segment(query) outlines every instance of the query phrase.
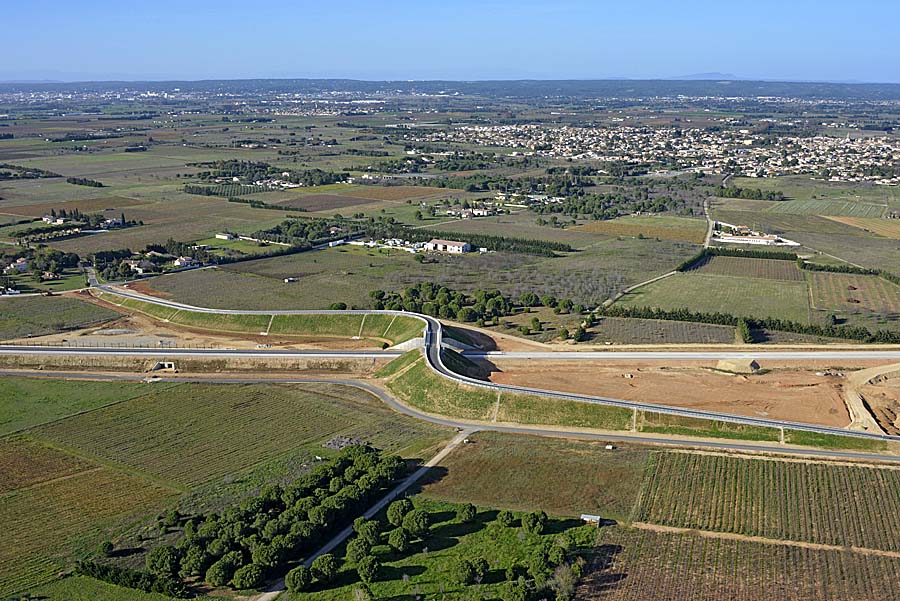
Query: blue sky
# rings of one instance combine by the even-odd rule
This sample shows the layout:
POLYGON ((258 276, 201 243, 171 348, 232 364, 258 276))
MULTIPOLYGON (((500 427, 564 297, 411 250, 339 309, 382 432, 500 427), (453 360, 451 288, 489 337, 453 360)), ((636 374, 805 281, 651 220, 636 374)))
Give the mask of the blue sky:
POLYGON ((615 77, 654 78, 713 72, 733 74, 744 78, 900 82, 900 1, 896 0, 757 0, 753 1, 637 0, 618 2, 579 0, 544 1, 458 0, 379 1, 335 0, 327 2, 272 0, 265 2, 142 0, 9 0, 2 9, 0 79, 190 79, 272 77, 342 77, 364 79, 581 79, 615 77))

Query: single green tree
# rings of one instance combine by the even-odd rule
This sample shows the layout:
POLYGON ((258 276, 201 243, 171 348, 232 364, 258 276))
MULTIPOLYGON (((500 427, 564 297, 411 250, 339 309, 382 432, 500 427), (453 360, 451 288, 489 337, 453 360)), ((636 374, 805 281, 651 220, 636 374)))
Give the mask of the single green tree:
POLYGON ((243 590, 256 588, 262 584, 264 573, 264 567, 254 562, 240 568, 234 573, 232 583, 235 589, 243 590))
POLYGON ((470 503, 462 505, 458 508, 456 516, 457 520, 462 523, 467 523, 471 522, 475 519, 477 511, 474 505, 470 503))
POLYGON ((289 571, 285 579, 286 586, 289 591, 294 593, 306 591, 312 582, 312 575, 310 571, 307 567, 301 565, 289 571))
POLYGON ((357 566, 357 571, 362 581, 368 584, 376 581, 381 571, 381 564, 374 556, 370 555, 362 559, 357 566))
POLYGON ((408 499, 404 498, 391 503, 387 511, 387 517, 390 524, 396 527, 400 526, 406 514, 413 510, 412 502, 408 499))
POLYGON ((411 544, 410 535, 402 528, 397 528, 388 533, 388 545, 394 550, 399 553, 404 553, 409 549, 411 544))
POLYGON ((315 559, 312 563, 311 568, 312 573, 320 582, 327 583, 331 582, 337 574, 337 562, 333 554, 324 554, 315 559))

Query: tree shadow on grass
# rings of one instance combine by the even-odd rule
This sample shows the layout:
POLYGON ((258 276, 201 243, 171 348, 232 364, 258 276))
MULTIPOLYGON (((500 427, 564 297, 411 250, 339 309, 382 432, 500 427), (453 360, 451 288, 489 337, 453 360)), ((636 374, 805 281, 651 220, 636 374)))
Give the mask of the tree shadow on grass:
POLYGON ((548 520, 545 528, 543 534, 559 534, 576 527, 583 525, 582 520, 574 519, 560 519, 548 520))
POLYGON ((616 556, 623 551, 623 546, 616 544, 604 544, 594 548, 594 555, 587 568, 578 592, 578 598, 594 598, 605 591, 612 589, 619 583, 627 578, 628 574, 623 571, 613 571, 612 567, 616 556))

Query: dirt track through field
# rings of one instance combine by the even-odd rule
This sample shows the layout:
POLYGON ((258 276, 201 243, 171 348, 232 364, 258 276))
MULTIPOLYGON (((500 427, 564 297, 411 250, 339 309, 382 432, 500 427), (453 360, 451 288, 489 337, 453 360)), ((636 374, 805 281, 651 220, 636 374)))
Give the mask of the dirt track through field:
POLYGON ((639 529, 671 534, 689 534, 712 538, 777 545, 828 551, 850 551, 861 554, 895 558, 900 558, 900 552, 859 547, 822 544, 744 535, 722 532, 673 527, 640 522, 633 522, 631 526, 639 529))

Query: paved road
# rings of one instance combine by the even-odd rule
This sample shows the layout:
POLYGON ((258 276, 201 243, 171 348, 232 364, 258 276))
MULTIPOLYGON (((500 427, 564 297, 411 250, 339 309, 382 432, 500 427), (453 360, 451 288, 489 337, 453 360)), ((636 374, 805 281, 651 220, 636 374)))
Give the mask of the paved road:
POLYGON ((1 345, 0 355, 83 355, 87 356, 106 355, 117 355, 137 357, 184 358, 194 357, 217 358, 239 357, 272 359, 277 358, 299 358, 358 359, 390 359, 402 356, 403 352, 397 351, 340 351, 318 350, 253 350, 231 349, 203 349, 100 347, 55 346, 1 345))
POLYGON ((492 351, 483 352, 475 351, 468 351, 464 353, 468 358, 483 359, 499 358, 508 359, 567 360, 662 360, 671 361, 736 359, 815 360, 900 360, 900 350, 833 350, 811 351, 678 351, 614 351, 536 351, 514 352, 492 351))
MULTIPOLYGON (((900 464, 900 456, 850 451, 837 451, 726 440, 696 440, 663 435, 624 434, 619 432, 588 432, 573 428, 546 426, 515 426, 493 423, 471 422, 422 413, 400 402, 385 390, 364 381, 344 378, 234 377, 205 377, 165 376, 151 379, 158 382, 237 384, 269 383, 296 384, 324 383, 356 387, 374 395, 390 408, 402 414, 437 425, 464 431, 490 431, 503 433, 563 437, 594 441, 660 445, 701 449, 767 453, 786 455, 845 459, 860 461, 878 461, 900 464)), ((140 381, 149 379, 144 376, 133 374, 110 374, 58 372, 48 371, 35 372, 23 370, 0 370, 0 376, 22 376, 59 379, 117 381, 140 381)))
MULTIPOLYGON (((306 311, 302 310, 266 311, 222 310, 194 306, 127 291, 121 291, 107 285, 97 285, 98 289, 125 297, 164 306, 206 313, 235 314, 323 314, 327 315, 346 314, 372 314, 403 315, 421 320, 424 324, 424 339, 425 355, 430 368, 439 375, 454 381, 478 388, 547 397, 699 419, 712 419, 730 423, 771 428, 784 428, 809 432, 890 441, 900 441, 900 437, 854 430, 779 420, 741 416, 718 412, 704 411, 647 403, 628 401, 605 397, 565 393, 537 388, 515 386, 474 379, 452 372, 443 362, 442 325, 438 320, 430 316, 398 311, 306 311)), ((227 356, 271 357, 279 351, 243 351, 233 350, 227 356)), ((854 357, 873 356, 866 353, 878 354, 877 358, 893 357, 893 351, 843 351, 857 353, 854 357)), ((777 358, 815 358, 821 355, 801 352, 782 352, 777 358)), ((562 353, 523 353, 523 358, 559 358, 562 353)), ((736 353, 737 356, 761 357, 759 353, 736 353)), ((722 358, 726 353, 718 354, 714 353, 704 358, 722 358)), ((591 353, 577 353, 578 358, 591 358, 591 353)), ((71 349, 58 350, 50 349, 50 353, 71 352, 71 349)), ((88 273, 92 283, 96 281, 93 272, 88 273)), ((645 359, 653 354, 636 353, 645 359)), ((98 349, 84 349, 85 355, 98 349)), ((109 349, 108 352, 122 352, 122 349, 109 349)), ((604 354, 594 354, 595 357, 610 357, 604 354)), ((675 353, 671 353, 668 358, 672 359, 675 353)), ((187 349, 178 352, 186 353, 187 349)))

